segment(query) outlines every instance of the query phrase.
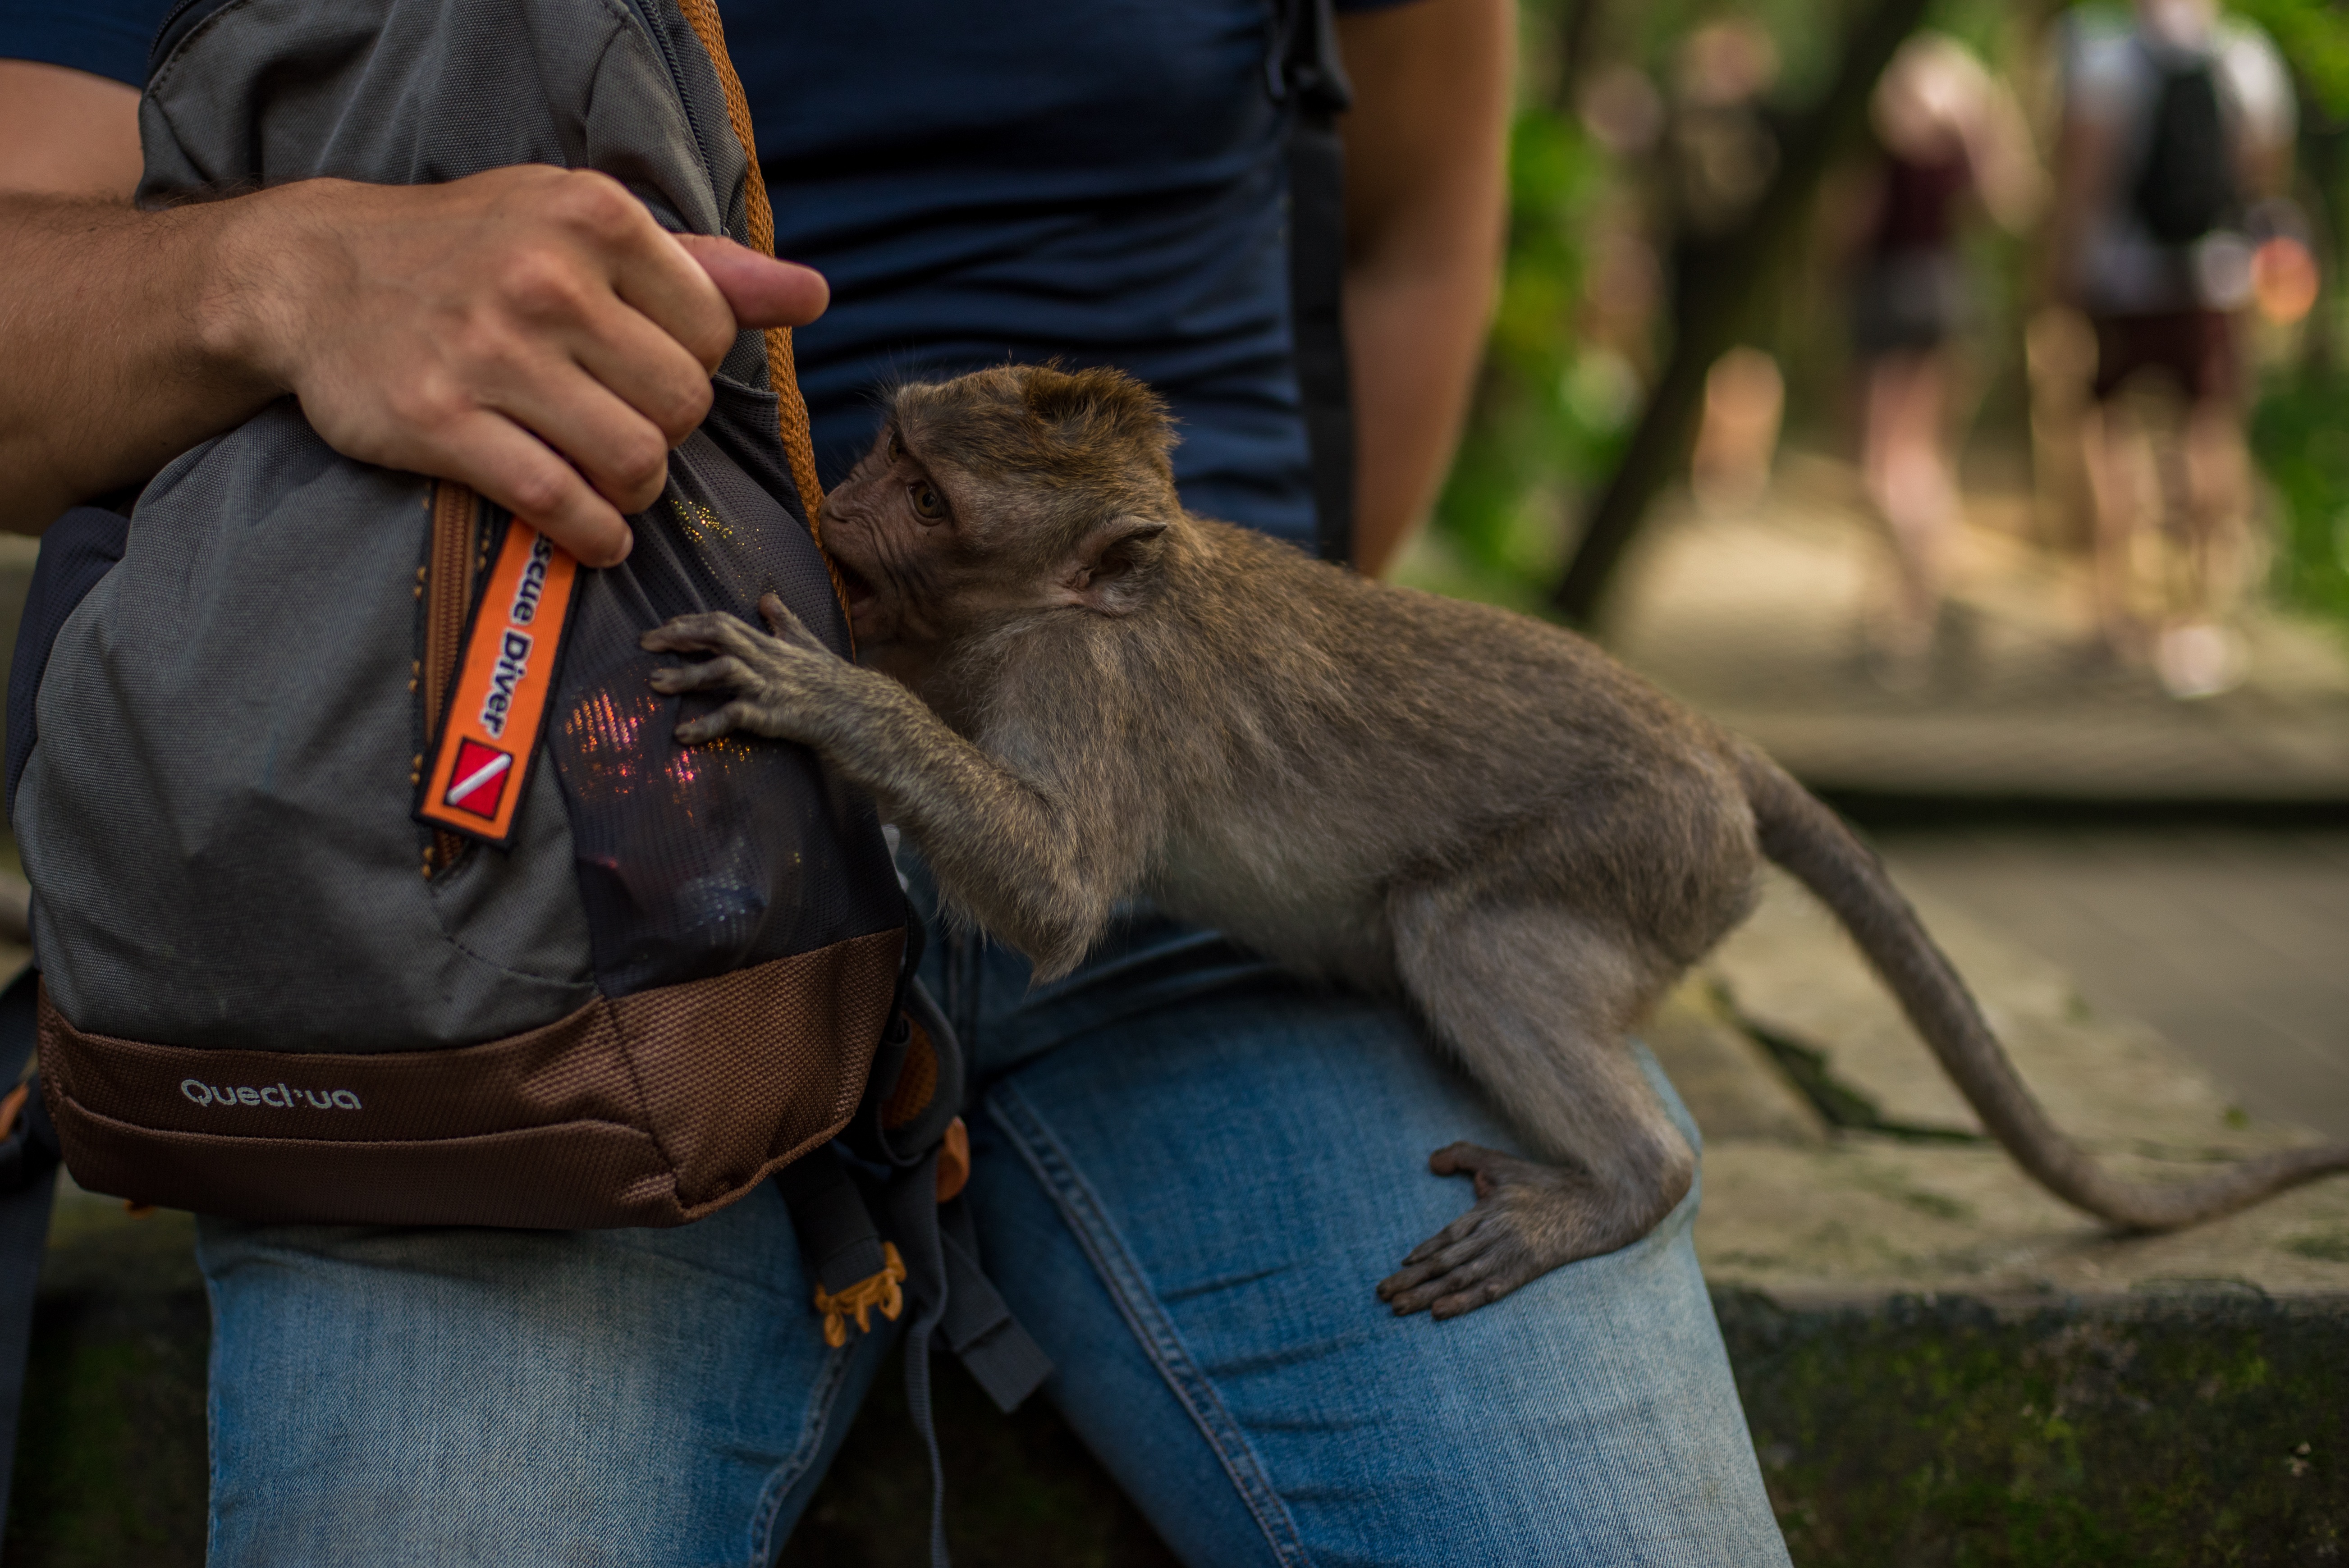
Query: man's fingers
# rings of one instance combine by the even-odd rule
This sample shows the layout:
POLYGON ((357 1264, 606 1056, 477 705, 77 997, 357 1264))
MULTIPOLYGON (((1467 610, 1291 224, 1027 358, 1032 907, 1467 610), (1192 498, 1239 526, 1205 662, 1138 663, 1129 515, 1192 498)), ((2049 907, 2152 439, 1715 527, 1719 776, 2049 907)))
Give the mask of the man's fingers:
POLYGON ((359 459, 463 481, 536 526, 590 567, 616 563, 631 545, 625 515, 653 504, 665 480, 667 451, 698 427, 710 403, 709 376, 745 328, 809 321, 823 310, 828 293, 819 275, 719 239, 673 237, 620 181, 595 173, 524 165, 429 187, 378 187, 336 181, 306 181, 254 197, 235 253, 268 282, 253 295, 273 304, 237 319, 231 353, 262 379, 296 393, 313 424, 336 450, 359 459))
POLYGON ((615 293, 693 356, 707 371, 717 367, 740 330, 727 298, 679 237, 663 231, 636 200, 621 189, 620 194, 642 222, 641 229, 631 225, 625 236, 616 232, 608 235, 616 263, 610 282, 615 293))
POLYGON ((712 402, 710 373, 681 345, 641 314, 608 298, 568 345, 578 366, 658 430, 667 447, 676 447, 699 427, 712 402))
POLYGON ((821 316, 829 304, 829 284, 821 273, 801 264, 770 258, 723 237, 680 234, 674 237, 698 263, 727 301, 740 328, 805 325, 821 316))
POLYGON ((624 514, 644 511, 657 501, 666 483, 669 441, 658 427, 575 364, 555 362, 543 365, 494 388, 488 399, 491 407, 533 433, 569 460, 604 499, 624 514))
POLYGON ((447 438, 441 459, 429 464, 429 470, 467 484, 543 533, 588 567, 608 567, 626 558, 634 539, 621 514, 541 439, 507 418, 486 410, 468 419, 447 438))

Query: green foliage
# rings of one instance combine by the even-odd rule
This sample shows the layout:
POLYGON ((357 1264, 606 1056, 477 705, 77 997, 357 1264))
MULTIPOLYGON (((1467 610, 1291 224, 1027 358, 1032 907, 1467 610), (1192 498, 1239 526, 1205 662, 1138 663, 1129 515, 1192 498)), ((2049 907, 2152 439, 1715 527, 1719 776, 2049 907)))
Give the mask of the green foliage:
POLYGON ((2271 387, 2257 407, 2251 425, 2252 449, 2277 497, 2275 588, 2284 602, 2349 622, 2349 423, 2342 415, 2349 401, 2349 379, 2310 370, 2271 387))
POLYGON ((2232 0, 2229 9, 2256 23, 2270 34, 2292 68, 2301 94, 2333 119, 2349 114, 2349 15, 2330 0, 2232 0))
POLYGON ((1559 511, 1611 464, 1624 427, 1637 414, 1637 387, 1593 386, 1593 367, 1579 363, 1573 317, 1582 292, 1590 219, 1608 187, 1607 156, 1567 117, 1537 105, 1520 111, 1512 132, 1510 231, 1505 273, 1476 406, 1438 511, 1438 528, 1469 570, 1531 583, 1553 575, 1562 547, 1559 511))
MULTIPOLYGON (((1652 164, 1621 162, 1585 132, 1553 88, 1528 91, 1512 134, 1511 211, 1506 273, 1485 374, 1457 462, 1437 506, 1433 530, 1456 574, 1433 585, 1532 609, 1560 570, 1577 516, 1611 470, 1646 394, 1630 359, 1658 364, 1670 344, 1651 341, 1628 358, 1584 341, 1587 281, 1601 226, 1653 208, 1652 164)), ((2349 620, 2349 383, 2305 369, 2291 373, 2262 399, 2253 423, 2254 449, 2282 501, 2276 586, 2288 603, 2349 620)), ((1597 46, 1607 58, 1637 66, 1662 83, 1675 43, 1702 19, 1744 10, 1768 27, 1786 65, 1778 97, 1793 103, 1830 67, 1856 0, 1751 0, 1744 6, 1708 0, 1661 0, 1650 5, 1608 5, 1597 46)), ((2232 8, 2271 32, 2292 67, 2305 107, 2304 195, 2341 214, 2347 192, 2323 187, 2349 180, 2349 8, 2333 0, 2237 0, 2232 8)), ((1793 399, 1788 424, 1798 429, 1845 418, 1832 285, 1814 277, 1771 316, 1793 399)), ((2061 7, 2017 7, 1999 0, 1939 0, 1932 22, 2013 73, 2026 70, 2046 43, 2039 30, 2061 7)), ((2002 314, 2021 309, 2031 257, 2028 244, 1991 240, 1977 247, 1989 303, 2002 314)), ((1555 82, 1570 0, 1531 0, 1525 12, 1529 82, 1555 82)), ((2338 305, 2324 304, 2313 326, 2336 333, 2338 305)), ((2023 397, 2019 374, 2007 365, 2009 402, 2023 397)), ((1654 335, 1670 331, 1660 310, 1654 335)))
MULTIPOLYGON (((1585 337, 1595 313, 1585 286, 1607 232, 1636 237, 1663 255, 1671 241, 1652 222, 1662 205, 1655 158, 1619 159, 1584 129, 1562 89, 1565 36, 1576 5, 1601 5, 1586 75, 1606 65, 1631 65, 1664 88, 1679 41, 1702 22, 1743 13, 1761 23, 1775 43, 1782 70, 1771 98, 1782 110, 1805 104, 1831 74, 1845 34, 1868 0, 1658 0, 1634 6, 1616 0, 1528 0, 1523 11, 1526 87, 1511 138, 1509 232, 1505 273, 1483 377, 1454 469, 1434 511, 1433 531, 1456 575, 1427 584, 1532 609, 1560 572, 1579 511, 1611 472, 1646 399, 1646 383, 1669 350, 1670 312, 1660 300, 1646 341, 1625 342, 1624 324, 1612 323, 1612 346, 1585 337)), ((1790 308, 1771 312, 1791 386, 1825 406, 1840 402, 1835 330, 1820 333, 1811 300, 1789 298, 1790 308)), ((2007 0, 1939 0, 1934 23, 1994 57, 2014 52, 2018 22, 2007 0)))

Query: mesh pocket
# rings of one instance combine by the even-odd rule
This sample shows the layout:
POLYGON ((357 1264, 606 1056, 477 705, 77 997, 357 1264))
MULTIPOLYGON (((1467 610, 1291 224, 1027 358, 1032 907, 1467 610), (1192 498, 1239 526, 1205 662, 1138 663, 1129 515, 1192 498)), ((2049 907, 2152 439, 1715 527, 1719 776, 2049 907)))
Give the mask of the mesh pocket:
POLYGON ((651 670, 676 658, 638 649, 640 633, 680 614, 719 609, 757 624, 756 601, 771 590, 838 652, 847 653, 847 632, 826 568, 801 516, 789 478, 749 431, 774 427, 771 397, 721 380, 711 420, 669 457, 669 484, 654 510, 633 518, 636 548, 620 566, 587 574, 567 643, 545 740, 566 797, 598 987, 610 997, 717 975, 897 926, 903 905, 871 801, 836 784, 803 746, 737 736, 688 749, 672 738, 678 723, 715 705, 710 697, 663 697, 647 684, 651 670))

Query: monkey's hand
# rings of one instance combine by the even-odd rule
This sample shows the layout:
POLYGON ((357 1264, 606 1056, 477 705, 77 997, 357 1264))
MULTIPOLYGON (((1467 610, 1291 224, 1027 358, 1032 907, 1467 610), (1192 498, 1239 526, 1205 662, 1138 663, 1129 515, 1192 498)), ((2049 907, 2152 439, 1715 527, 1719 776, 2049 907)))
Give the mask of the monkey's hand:
POLYGON ((1437 1320, 1456 1316, 1494 1301, 1564 1263, 1613 1250, 1643 1233, 1647 1226, 1607 1222, 1587 1179, 1578 1172, 1527 1161, 1464 1142, 1456 1142, 1431 1155, 1430 1169, 1439 1175, 1471 1174, 1477 1200, 1467 1212, 1407 1254, 1404 1266, 1378 1284, 1377 1295, 1400 1315, 1428 1309, 1437 1320))
POLYGON ((682 744, 698 744, 737 730, 821 746, 839 735, 847 710, 856 706, 869 682, 886 679, 842 659, 813 634, 775 593, 763 596, 758 606, 773 634, 761 634, 733 614, 713 612, 681 616, 643 634, 639 646, 653 652, 707 653, 715 655, 698 664, 658 668, 649 678, 653 688, 667 696, 694 692, 732 693, 731 698, 709 714, 679 725, 675 736, 682 744))

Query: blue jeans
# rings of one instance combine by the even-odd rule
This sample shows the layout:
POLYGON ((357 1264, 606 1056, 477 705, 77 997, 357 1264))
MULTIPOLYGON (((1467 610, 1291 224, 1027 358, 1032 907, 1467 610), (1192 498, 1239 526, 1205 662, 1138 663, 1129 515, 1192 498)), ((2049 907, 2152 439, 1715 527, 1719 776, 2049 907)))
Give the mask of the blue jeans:
MULTIPOLYGON (((1468 1184, 1427 1173, 1427 1153, 1459 1138, 1507 1147, 1507 1132, 1392 1010, 1303 988, 1210 936, 1143 919, 1069 980, 1031 990, 1023 961, 977 941, 936 944, 925 969, 977 1057, 972 1198, 989 1273, 1060 1368, 1046 1391, 1178 1553, 1191 1564, 1783 1564, 1785 1561, 1691 1244, 1695 1192, 1639 1244, 1558 1270, 1456 1321, 1393 1317, 1371 1290, 1409 1249, 1466 1207, 1468 1184)), ((213 1568, 327 1564, 768 1564, 784 1542, 893 1346, 890 1333, 824 1346, 785 1210, 772 1188, 682 1229, 565 1233, 267 1226, 204 1220, 199 1247, 215 1315, 211 1404, 213 1568)))

